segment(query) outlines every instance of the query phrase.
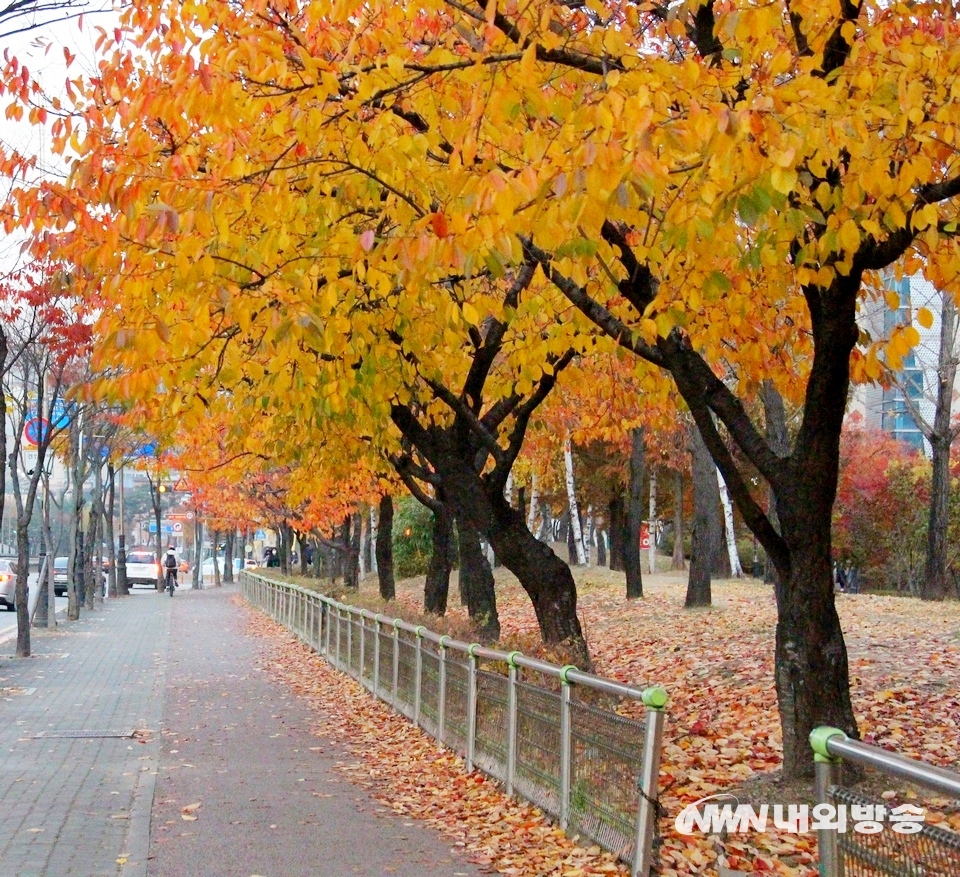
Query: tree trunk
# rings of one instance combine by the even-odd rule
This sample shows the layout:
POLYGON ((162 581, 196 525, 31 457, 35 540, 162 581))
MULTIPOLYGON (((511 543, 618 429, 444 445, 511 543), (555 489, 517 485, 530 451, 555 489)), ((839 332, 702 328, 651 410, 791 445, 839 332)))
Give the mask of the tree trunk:
POLYGON ((649 512, 648 519, 649 523, 648 538, 649 545, 648 550, 648 571, 652 574, 656 573, 656 557, 657 547, 656 543, 657 531, 657 472, 655 467, 651 465, 649 477, 649 512))
MULTIPOLYGON (((937 396, 932 426, 924 430, 932 449, 932 467, 927 546, 923 584, 921 588, 921 597, 926 600, 943 600, 949 592, 949 581, 947 569, 947 533, 949 521, 950 474, 949 458, 951 445, 955 437, 952 415, 953 394, 958 366, 957 355, 957 308, 952 293, 946 291, 942 294, 940 338, 937 375, 938 379, 937 396)), ((915 420, 923 430, 922 418, 914 416, 915 420)))
POLYGON ((228 584, 234 582, 234 553, 236 537, 236 530, 232 528, 225 534, 224 570, 223 583, 228 584))
POLYGON ((531 532, 535 532, 535 524, 538 511, 539 496, 538 489, 538 478, 536 473, 533 473, 531 480, 531 490, 528 510, 527 511, 527 527, 531 532))
MULTIPOLYGON (((568 504, 570 512, 570 525, 572 529, 572 537, 575 553, 576 563, 581 566, 586 565, 587 561, 576 493, 571 441, 568 436, 564 444, 565 478, 568 504)), ((571 564, 574 559, 574 553, 570 558, 571 564)))
POLYGON ((203 523, 198 514, 195 514, 194 535, 194 563, 192 577, 192 589, 197 590, 202 588, 201 566, 203 539, 203 523))
MULTIPOLYGON (((772 451, 780 457, 786 458, 791 454, 790 442, 786 419, 786 412, 782 397, 779 392, 770 380, 766 380, 761 383, 760 394, 763 407, 767 441, 772 451)), ((775 492, 768 485, 768 519, 777 533, 781 532, 777 509, 777 501, 775 492)), ((768 552, 764 549, 764 581, 773 583, 776 579, 776 568, 768 552)))
POLYGON ((442 503, 438 503, 439 508, 433 512, 432 552, 425 580, 424 605, 425 612, 441 616, 445 614, 447 606, 450 576, 454 561, 453 530, 453 522, 449 512, 442 503))
POLYGON ((220 573, 218 551, 219 545, 220 531, 214 529, 211 534, 212 549, 213 579, 213 586, 217 588, 221 587, 222 582, 220 573))
POLYGON ((949 592, 949 583, 947 571, 947 533, 949 521, 950 481, 950 447, 949 434, 946 440, 936 433, 931 441, 932 451, 932 466, 926 560, 921 595, 923 600, 943 600, 949 592))
POLYGON ((359 561, 360 539, 360 517, 356 513, 347 517, 344 526, 344 544, 345 548, 343 561, 344 585, 351 590, 359 590, 359 561))
POLYGON ((720 470, 716 469, 720 501, 723 514, 725 539, 730 569, 730 577, 739 578, 743 576, 743 572, 736 543, 736 538, 734 526, 734 514, 727 487, 720 470))
POLYGON ((644 448, 644 428, 631 429, 631 450, 629 462, 629 477, 623 555, 626 583, 626 599, 637 599, 643 597, 641 562, 640 535, 643 519, 643 485, 645 465, 644 448))
POLYGON ((624 571, 624 544, 626 532, 625 509, 623 496, 618 495, 611 498, 609 504, 609 532, 610 536, 609 569, 613 571, 624 571))
POLYGON ((681 470, 676 470, 674 474, 674 543, 671 570, 681 571, 686 569, 684 550, 684 522, 683 513, 684 491, 683 474, 681 470))
POLYGON ((781 514, 792 560, 789 574, 780 573, 781 584, 777 588, 778 616, 775 644, 775 678, 784 744, 784 774, 794 776, 810 772, 809 734, 818 725, 829 725, 839 728, 855 739, 859 736, 850 700, 847 653, 838 616, 835 608, 830 545, 830 516, 816 513, 812 504, 831 502, 798 492, 797 504, 781 502, 781 514))
POLYGON ((716 557, 720 552, 720 537, 722 533, 722 523, 720 519, 718 489, 714 463, 698 429, 694 425, 690 431, 690 447, 692 459, 693 517, 690 569, 685 605, 689 608, 712 605, 711 579, 716 557))
POLYGON ((375 544, 375 550, 380 598, 389 601, 395 599, 395 582, 393 566, 392 538, 393 524, 393 506, 392 499, 388 494, 380 498, 377 530, 375 544))
POLYGON ((604 568, 607 564, 606 532, 603 528, 598 526, 596 533, 597 541, 597 565, 604 568))
POLYGON ((492 571, 482 551, 478 532, 469 522, 462 518, 457 518, 456 523, 458 536, 459 556, 459 586, 462 603, 467 606, 468 615, 477 627, 480 640, 485 643, 495 642, 500 637, 500 626, 496 601, 495 586, 492 571))
POLYGON ((118 597, 117 570, 113 524, 115 508, 116 480, 116 474, 112 464, 108 464, 107 501, 104 517, 104 527, 105 537, 103 541, 107 544, 108 595, 112 598, 118 597))

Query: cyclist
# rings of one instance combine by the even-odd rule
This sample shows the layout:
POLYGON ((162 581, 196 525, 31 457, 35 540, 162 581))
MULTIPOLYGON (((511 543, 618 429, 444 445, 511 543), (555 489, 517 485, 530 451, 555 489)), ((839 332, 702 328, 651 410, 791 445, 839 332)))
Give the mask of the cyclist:
POLYGON ((172 597, 174 592, 174 588, 177 587, 177 572, 179 565, 173 546, 169 546, 164 561, 164 566, 166 573, 166 588, 172 597))

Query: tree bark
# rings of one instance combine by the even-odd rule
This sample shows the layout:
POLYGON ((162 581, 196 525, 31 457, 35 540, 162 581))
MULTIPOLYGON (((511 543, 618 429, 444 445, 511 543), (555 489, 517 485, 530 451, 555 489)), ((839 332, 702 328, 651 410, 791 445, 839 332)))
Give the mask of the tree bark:
POLYGON ((610 499, 608 508, 610 521, 609 526, 610 541, 609 562, 609 569, 613 571, 624 571, 624 545, 626 533, 625 506, 623 496, 617 495, 610 499))
POLYGON ((681 571, 686 569, 684 550, 684 520, 683 513, 684 491, 683 472, 679 469, 674 472, 674 542, 671 569, 677 571, 681 571))
POLYGON ((950 440, 935 434, 931 442, 932 452, 932 467, 926 561, 920 597, 925 600, 942 600, 949 594, 949 582, 947 570, 947 533, 949 521, 950 479, 950 440))
POLYGON ((957 309, 952 293, 942 293, 940 339, 937 374, 938 382, 933 424, 929 426, 913 411, 914 418, 932 447, 932 466, 927 546, 923 584, 921 588, 921 598, 927 600, 942 600, 948 595, 950 587, 947 567, 950 484, 950 448, 958 433, 952 422, 953 394, 958 366, 957 331, 958 320, 957 309))
POLYGON ((425 612, 441 616, 445 614, 447 607, 450 577, 454 562, 453 529, 453 522, 449 512, 443 503, 437 503, 438 508, 433 511, 432 552, 425 580, 424 603, 425 612))
POLYGON ((360 540, 360 516, 355 513, 347 517, 345 524, 345 533, 344 582, 346 587, 352 590, 359 590, 359 562, 360 540))
POLYGON ((657 548, 656 544, 657 528, 657 472, 655 466, 651 466, 649 476, 649 511, 648 518, 649 524, 648 571, 652 574, 656 573, 656 554, 657 548))
POLYGON ((224 574, 223 579, 224 584, 234 583, 234 553, 236 537, 236 530, 232 528, 225 534, 224 574))
POLYGON ((712 605, 711 580, 716 557, 720 552, 720 539, 722 528, 719 511, 719 500, 715 465, 698 429, 694 425, 690 431, 690 448, 692 460, 693 517, 690 571, 685 606, 689 608, 712 605))
POLYGON ((726 485, 720 470, 716 468, 716 475, 721 506, 723 512, 724 530, 725 541, 730 569, 730 577, 739 578, 743 576, 743 572, 736 543, 736 536, 734 526, 734 517, 733 508, 726 485))
POLYGON ((492 571, 482 551, 478 531, 464 518, 456 518, 459 552, 459 585, 462 602, 466 605, 469 617, 477 627, 479 639, 485 643, 495 642, 500 637, 500 626, 496 601, 495 584, 492 571))
MULTIPOLYGON (((572 531, 572 538, 576 561, 578 565, 583 566, 587 564, 586 553, 576 493, 571 439, 567 437, 564 444, 565 479, 568 503, 570 514, 570 524, 572 531)), ((571 563, 574 559, 573 553, 570 558, 571 563)))
POLYGON ((380 498, 377 530, 375 544, 375 550, 380 596, 384 600, 389 601, 395 599, 395 582, 393 564, 392 539, 393 533, 393 506, 392 499, 388 494, 380 498))
POLYGON ((623 558, 626 582, 626 599, 637 599, 643 597, 641 563, 640 534, 643 516, 643 484, 645 471, 644 442, 644 428, 636 428, 631 431, 631 450, 629 462, 629 478, 623 551, 623 558))

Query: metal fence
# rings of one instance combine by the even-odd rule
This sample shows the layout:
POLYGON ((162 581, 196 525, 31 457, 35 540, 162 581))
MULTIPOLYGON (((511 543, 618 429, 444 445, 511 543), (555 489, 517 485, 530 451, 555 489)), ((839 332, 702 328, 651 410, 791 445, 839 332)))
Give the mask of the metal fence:
POLYGON ((817 826, 821 877, 960 877, 960 834, 925 822, 923 809, 907 804, 890 808, 886 801, 878 802, 840 784, 840 768, 843 760, 874 768, 885 774, 914 782, 934 791, 960 800, 960 774, 850 739, 839 728, 816 728, 810 738, 815 754, 817 808, 825 805, 826 810, 814 810, 817 826))
POLYGON ((340 603, 315 592, 245 571, 239 577, 245 598, 295 633, 304 642, 442 743, 464 757, 467 770, 479 769, 503 783, 508 794, 526 798, 558 822, 568 834, 590 840, 630 864, 633 876, 650 874, 657 814, 658 775, 667 693, 659 686, 642 690, 577 670, 529 658, 516 651, 509 653, 461 642, 414 625, 340 603), (643 701, 648 710, 643 721, 620 716, 613 708, 623 698, 643 701))

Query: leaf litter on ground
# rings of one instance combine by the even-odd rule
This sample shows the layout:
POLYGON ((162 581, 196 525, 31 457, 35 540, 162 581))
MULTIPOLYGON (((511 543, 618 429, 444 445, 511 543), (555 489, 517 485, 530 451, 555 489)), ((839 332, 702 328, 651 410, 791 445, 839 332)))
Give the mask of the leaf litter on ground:
MULTIPOLYGON (((578 582, 578 610, 598 673, 635 686, 664 685, 670 696, 661 770, 661 806, 658 850, 660 875, 717 874, 719 870, 811 877, 817 873, 815 833, 795 834, 774 830, 725 838, 676 833, 673 820, 685 805, 719 792, 734 792, 743 803, 813 803, 809 787, 776 783, 782 749, 773 678, 773 651, 776 611, 772 588, 753 579, 714 582, 714 606, 692 611, 683 609, 684 574, 662 573, 644 578, 645 598, 627 602, 622 575, 594 567, 573 569, 578 582)), ((251 629, 271 643, 269 666, 275 676, 312 702, 322 718, 318 732, 348 745, 356 761, 341 768, 354 782, 373 789, 390 811, 424 819, 440 829, 476 863, 497 872, 528 877, 627 874, 629 870, 595 847, 577 846, 533 806, 507 797, 498 784, 476 772, 467 775, 462 759, 433 740, 263 616, 251 613, 251 629)), ((939 765, 955 766, 960 758, 960 696, 954 683, 960 671, 960 606, 951 602, 931 607, 911 598, 839 594, 838 606, 848 650, 853 701, 863 740, 939 765)), ((533 608, 517 581, 504 570, 496 569, 497 595, 502 632, 500 647, 542 656, 533 608)), ((377 611, 422 619, 423 577, 398 583, 397 601, 377 611)), ((960 807, 935 797, 920 796, 929 820, 960 831, 960 807)), ((448 629, 466 624, 464 609, 453 605, 442 623, 448 629)), ((889 781, 897 802, 918 801, 917 791, 889 781)), ((624 703, 624 714, 642 716, 642 706, 624 703)), ((456 604, 454 575, 450 603, 456 604)))

